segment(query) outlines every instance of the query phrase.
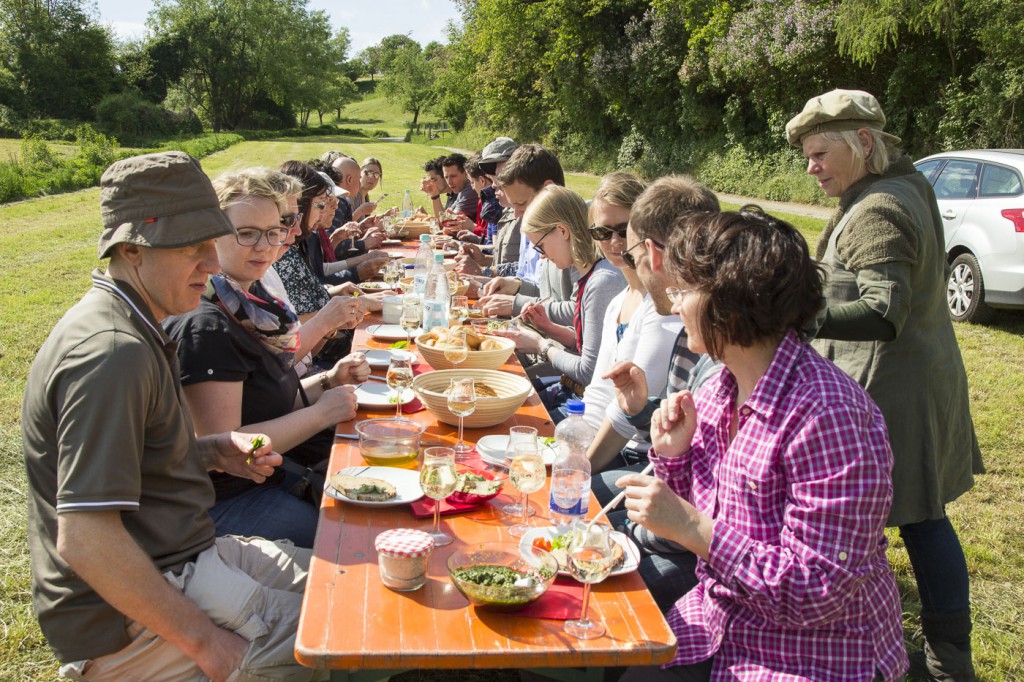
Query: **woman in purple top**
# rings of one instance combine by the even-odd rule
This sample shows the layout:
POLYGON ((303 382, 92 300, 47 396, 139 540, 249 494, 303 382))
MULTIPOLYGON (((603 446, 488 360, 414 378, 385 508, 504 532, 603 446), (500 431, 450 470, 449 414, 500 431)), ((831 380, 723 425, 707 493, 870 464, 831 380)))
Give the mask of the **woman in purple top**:
POLYGON ((897 586, 885 554, 887 544, 883 531, 892 499, 892 455, 883 416, 865 390, 814 351, 799 332, 822 306, 822 281, 803 238, 793 227, 747 206, 738 213, 683 215, 669 246, 669 267, 681 289, 668 291, 688 331, 690 350, 722 360, 725 368, 695 397, 685 391, 664 400, 652 420, 654 477, 631 474, 622 478, 629 517, 658 535, 676 541, 698 555, 697 586, 678 601, 666 616, 678 640, 677 656, 664 669, 630 668, 623 680, 741 680, 886 681, 900 679, 907 667, 897 586))

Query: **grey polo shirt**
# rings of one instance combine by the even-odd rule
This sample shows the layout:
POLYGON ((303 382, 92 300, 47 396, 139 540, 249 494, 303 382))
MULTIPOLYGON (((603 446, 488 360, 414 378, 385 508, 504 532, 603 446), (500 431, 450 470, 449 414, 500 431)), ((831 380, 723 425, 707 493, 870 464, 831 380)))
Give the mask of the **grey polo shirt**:
POLYGON ((128 644, 124 618, 74 573, 57 552, 57 514, 119 510, 126 530, 161 571, 177 571, 214 542, 214 525, 207 511, 215 502, 211 480, 197 454, 194 427, 182 397, 175 347, 130 284, 110 279, 98 271, 93 274, 93 287, 57 324, 38 353, 29 373, 21 413, 23 449, 30 489, 28 531, 32 570, 34 608, 44 634, 61 662, 95 658, 121 649, 128 644))

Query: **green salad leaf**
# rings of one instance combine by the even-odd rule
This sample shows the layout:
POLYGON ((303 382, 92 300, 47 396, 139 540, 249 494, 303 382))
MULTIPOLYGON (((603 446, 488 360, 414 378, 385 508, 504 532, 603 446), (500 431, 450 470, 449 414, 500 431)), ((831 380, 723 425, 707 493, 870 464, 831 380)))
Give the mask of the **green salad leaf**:
POLYGON ((410 342, 406 341, 398 341, 391 344, 389 348, 395 350, 408 348, 410 342))

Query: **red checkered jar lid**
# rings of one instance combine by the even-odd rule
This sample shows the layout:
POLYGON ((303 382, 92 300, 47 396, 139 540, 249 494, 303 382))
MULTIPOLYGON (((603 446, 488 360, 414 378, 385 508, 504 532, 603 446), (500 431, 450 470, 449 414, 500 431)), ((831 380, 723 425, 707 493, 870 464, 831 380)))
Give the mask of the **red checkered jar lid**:
POLYGON ((429 556, 434 546, 434 540, 428 533, 413 529, 392 529, 379 534, 375 540, 375 547, 378 552, 390 557, 403 558, 412 558, 429 556))

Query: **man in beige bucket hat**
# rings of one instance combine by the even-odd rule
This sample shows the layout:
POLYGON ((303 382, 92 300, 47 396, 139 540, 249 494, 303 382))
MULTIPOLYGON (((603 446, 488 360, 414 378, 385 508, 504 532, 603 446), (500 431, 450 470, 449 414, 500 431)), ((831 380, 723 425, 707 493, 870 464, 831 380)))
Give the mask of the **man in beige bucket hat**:
POLYGON ((180 151, 133 157, 113 164, 101 178, 101 211, 104 227, 97 251, 110 259, 108 270, 93 272, 93 287, 61 319, 39 351, 28 378, 22 409, 23 450, 29 481, 29 541, 32 563, 34 608, 43 632, 59 660, 63 677, 88 680, 326 679, 326 674, 302 668, 293 658, 294 636, 310 551, 255 538, 216 537, 208 511, 215 498, 207 470, 215 469, 262 482, 281 461, 266 438, 261 446, 253 434, 225 433, 197 439, 188 411, 184 409, 174 345, 160 326, 161 319, 197 307, 210 275, 220 271, 213 239, 235 230, 220 209, 214 189, 196 161, 180 151))

